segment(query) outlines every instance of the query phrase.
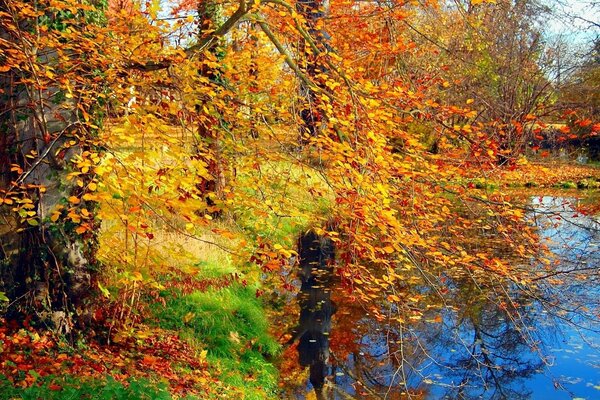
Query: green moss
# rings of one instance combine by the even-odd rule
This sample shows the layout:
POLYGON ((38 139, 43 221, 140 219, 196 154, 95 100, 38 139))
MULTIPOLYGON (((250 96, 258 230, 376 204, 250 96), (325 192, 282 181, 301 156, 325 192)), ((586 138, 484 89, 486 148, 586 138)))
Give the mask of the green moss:
POLYGON ((468 185, 477 189, 494 190, 498 189, 498 184, 494 182, 490 182, 490 181, 483 178, 476 178, 478 179, 467 180, 467 185, 468 185))

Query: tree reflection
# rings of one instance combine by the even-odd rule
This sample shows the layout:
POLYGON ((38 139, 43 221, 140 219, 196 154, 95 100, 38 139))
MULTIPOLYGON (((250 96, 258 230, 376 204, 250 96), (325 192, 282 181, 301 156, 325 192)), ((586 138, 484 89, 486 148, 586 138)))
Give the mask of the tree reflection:
MULTIPOLYGON (((336 328, 348 333, 347 327, 352 326, 352 335, 360 351, 347 342, 341 346, 334 340, 333 347, 338 369, 344 373, 344 377, 336 377, 334 382, 360 398, 425 398, 470 399, 526 399, 530 394, 524 385, 528 378, 538 373, 544 365, 533 346, 533 337, 522 328, 533 318, 534 309, 525 307, 518 310, 501 309, 488 289, 483 289, 467 282, 454 282, 452 291, 445 297, 445 305, 441 322, 435 321, 438 311, 433 311, 421 321, 401 324, 386 324, 364 315, 357 320, 355 312, 347 312, 342 306, 336 322, 336 328), (520 321, 514 321, 518 313, 520 321)), ((334 330, 334 339, 340 336, 334 330)))
POLYGON ((310 381, 319 399, 323 398, 323 389, 328 370, 329 354, 329 337, 331 330, 331 318, 336 309, 334 304, 331 300, 331 281, 333 272, 334 246, 330 239, 319 236, 312 230, 300 237, 298 248, 300 267, 299 274, 302 282, 298 300, 301 309, 299 321, 288 344, 292 343, 298 339, 298 352, 300 365, 310 369, 310 381))
MULTIPOLYGON (((498 307, 497 303, 493 301, 494 297, 471 284, 457 284, 459 288, 455 299, 454 313, 447 315, 445 326, 449 328, 446 334, 442 331, 442 336, 447 336, 444 341, 453 343, 451 355, 443 365, 445 378, 453 383, 445 389, 444 398, 475 399, 527 399, 532 394, 524 385, 528 379, 542 370, 544 365, 535 347, 536 341, 527 330, 535 316, 535 309, 524 306, 514 309, 498 307)), ((445 350, 433 344, 433 352, 441 355, 445 350)))

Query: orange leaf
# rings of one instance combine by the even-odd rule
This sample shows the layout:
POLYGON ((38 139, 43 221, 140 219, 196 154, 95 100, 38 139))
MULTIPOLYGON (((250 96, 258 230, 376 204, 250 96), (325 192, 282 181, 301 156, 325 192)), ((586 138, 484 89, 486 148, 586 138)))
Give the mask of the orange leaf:
POLYGON ((147 355, 145 355, 141 362, 145 365, 151 365, 155 364, 158 360, 158 358, 153 356, 147 355))

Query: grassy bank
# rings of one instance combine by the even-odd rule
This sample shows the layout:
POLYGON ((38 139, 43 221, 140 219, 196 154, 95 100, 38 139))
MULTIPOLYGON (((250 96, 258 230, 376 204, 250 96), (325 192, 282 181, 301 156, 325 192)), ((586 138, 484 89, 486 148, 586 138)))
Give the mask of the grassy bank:
POLYGON ((241 276, 232 279, 232 265, 223 267, 204 264, 203 268, 208 274, 178 274, 177 280, 163 275, 164 289, 157 294, 145 294, 142 299, 143 317, 139 322, 121 328, 119 333, 113 336, 110 344, 84 337, 74 346, 48 332, 40 337, 36 330, 23 328, 13 331, 5 326, 0 332, 0 351, 3 356, 0 371, 0 399, 172 399, 176 398, 197 399, 224 398, 257 399, 277 398, 278 373, 272 362, 278 355, 280 346, 269 334, 268 318, 263 300, 255 295, 260 285, 243 283, 241 276))
POLYGON ((152 323, 162 329, 178 332, 179 336, 200 351, 200 358, 204 359, 215 368, 215 375, 227 389, 228 396, 236 396, 247 399, 257 399, 276 398, 278 374, 271 362, 278 354, 280 346, 268 333, 269 326, 264 303, 256 294, 259 289, 259 284, 245 284, 238 278, 224 281, 222 287, 211 286, 205 290, 195 290, 186 295, 178 287, 162 291, 160 295, 161 301, 151 305, 152 323))

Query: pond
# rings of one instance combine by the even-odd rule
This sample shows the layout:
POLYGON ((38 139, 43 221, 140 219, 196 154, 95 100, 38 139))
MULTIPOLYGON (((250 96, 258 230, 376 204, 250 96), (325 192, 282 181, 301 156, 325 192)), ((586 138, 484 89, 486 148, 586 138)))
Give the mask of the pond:
MULTIPOLYGON (((332 255, 327 244, 319 254, 319 243, 309 249, 319 262, 312 266, 312 275, 304 268, 305 278, 299 295, 299 303, 302 309, 298 325, 290 342, 299 341, 297 348, 299 361, 309 372, 305 383, 287 388, 284 398, 353 399, 600 399, 600 305, 600 283, 598 271, 600 263, 600 222, 580 212, 576 199, 547 196, 531 197, 527 218, 537 226, 543 241, 551 251, 550 270, 537 265, 531 266, 547 272, 533 295, 518 300, 513 310, 495 301, 494 296, 467 282, 450 282, 452 298, 446 299, 438 311, 413 324, 393 325, 377 320, 356 305, 343 303, 343 296, 336 297, 335 284, 331 286, 331 263, 324 262, 332 255)), ((516 289, 510 294, 517 299, 522 294, 516 289)))

